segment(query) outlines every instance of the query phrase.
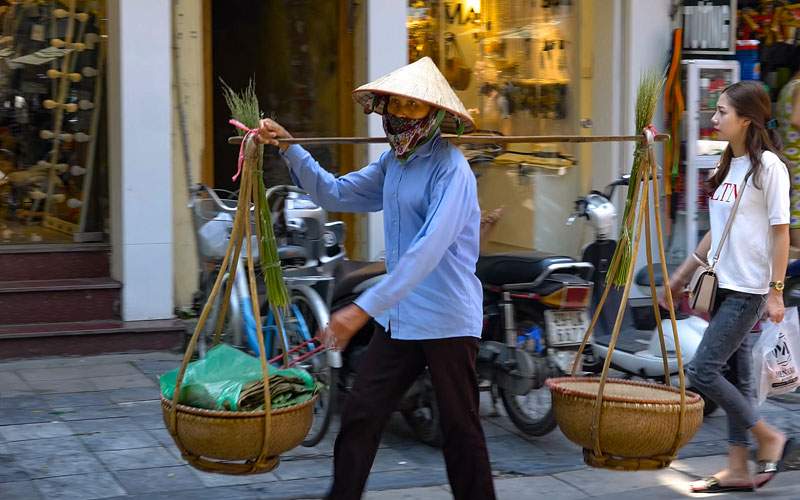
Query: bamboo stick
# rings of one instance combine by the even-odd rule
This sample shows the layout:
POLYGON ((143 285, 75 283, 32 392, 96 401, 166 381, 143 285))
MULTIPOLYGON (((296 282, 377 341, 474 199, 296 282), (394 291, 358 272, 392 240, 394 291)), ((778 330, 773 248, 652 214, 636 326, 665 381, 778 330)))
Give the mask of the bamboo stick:
MULTIPOLYGON (((488 135, 466 135, 442 134, 443 138, 457 144, 467 143, 471 144, 478 143, 587 143, 614 142, 642 142, 646 139, 642 135, 608 136, 551 135, 537 136, 510 136, 488 135)), ((277 139, 279 143, 304 145, 313 144, 366 144, 387 143, 388 139, 384 137, 311 137, 305 138, 277 139)), ((664 142, 669 140, 670 134, 658 134, 655 138, 655 142, 664 142)), ((240 144, 242 140, 241 135, 228 138, 228 144, 240 144)))
MULTIPOLYGON (((673 334, 679 379, 680 399, 680 407, 677 431, 671 455, 675 456, 683 436, 683 422, 685 421, 686 407, 686 393, 684 368, 680 342, 676 320, 675 311, 666 262, 660 214, 660 205, 659 200, 660 194, 658 183, 654 181, 654 197, 655 221, 658 238, 658 248, 664 282, 665 294, 667 300, 673 334)), ((655 176, 657 169, 654 154, 651 147, 648 152, 651 170, 655 176)))
MULTIPOLYGON (((666 386, 671 386, 670 373, 664 336, 654 276, 654 268, 652 251, 650 214, 648 205, 645 221, 646 250, 647 266, 654 317, 656 321, 662 357, 665 381, 666 386)), ((654 185, 659 181, 657 179, 651 179, 654 184, 653 188, 653 193, 657 192, 657 187, 654 185)))

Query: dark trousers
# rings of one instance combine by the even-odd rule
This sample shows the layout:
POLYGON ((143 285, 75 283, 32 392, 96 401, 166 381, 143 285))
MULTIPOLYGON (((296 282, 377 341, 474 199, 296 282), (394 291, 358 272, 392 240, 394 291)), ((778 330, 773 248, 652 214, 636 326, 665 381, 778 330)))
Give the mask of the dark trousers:
POLYGON ((479 415, 479 397, 475 364, 479 339, 470 337, 424 340, 394 340, 381 328, 376 328, 364 360, 360 365, 357 377, 342 414, 341 428, 334 447, 334 481, 328 498, 334 500, 360 499, 375 457, 385 425, 403 395, 427 365, 430 372, 440 412, 443 435, 443 451, 449 480, 455 500, 470 499, 493 500, 495 496, 487 449, 479 415))

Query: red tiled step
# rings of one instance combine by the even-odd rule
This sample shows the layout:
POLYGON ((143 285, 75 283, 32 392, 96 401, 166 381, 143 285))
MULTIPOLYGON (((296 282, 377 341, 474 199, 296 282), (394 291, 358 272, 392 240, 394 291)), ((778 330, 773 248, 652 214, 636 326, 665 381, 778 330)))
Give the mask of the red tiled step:
POLYGON ((54 322, 72 322, 98 320, 111 320, 117 318, 121 285, 111 278, 81 278, 54 280, 38 280, 0 281, 0 325, 54 322))
POLYGON ((13 325, 0 325, 0 359, 22 358, 40 356, 69 355, 85 355, 139 351, 153 351, 174 350, 182 348, 186 333, 185 325, 179 320, 169 319, 167 320, 133 321, 129 322, 115 321, 98 321, 43 323, 33 323, 13 325))
POLYGON ((39 245, 0 245, 0 280, 13 281, 106 277, 110 275, 110 247, 106 244, 82 244, 68 245, 43 244, 39 245))

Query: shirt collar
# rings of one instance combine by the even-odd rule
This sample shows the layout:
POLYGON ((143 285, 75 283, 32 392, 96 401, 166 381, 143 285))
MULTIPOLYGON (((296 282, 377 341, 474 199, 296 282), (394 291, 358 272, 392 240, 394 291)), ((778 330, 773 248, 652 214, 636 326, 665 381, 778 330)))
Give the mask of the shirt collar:
POLYGON ((426 158, 431 156, 436 150, 438 146, 441 141, 441 134, 438 130, 434 137, 424 144, 420 146, 416 149, 408 160, 408 162, 418 157, 421 158, 426 158))

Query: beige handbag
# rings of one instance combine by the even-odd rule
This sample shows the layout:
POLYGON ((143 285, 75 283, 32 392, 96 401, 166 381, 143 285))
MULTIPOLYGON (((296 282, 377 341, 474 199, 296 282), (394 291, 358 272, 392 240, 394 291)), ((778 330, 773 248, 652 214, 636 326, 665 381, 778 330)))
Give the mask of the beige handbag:
POLYGON ((745 177, 725 227, 723 234, 712 262, 707 266, 700 266, 695 272, 690 283, 690 295, 689 299, 690 307, 697 312, 704 313, 711 313, 714 308, 718 287, 718 280, 714 268, 720 256, 722 248, 729 235, 734 217, 752 171, 749 171, 745 177))

